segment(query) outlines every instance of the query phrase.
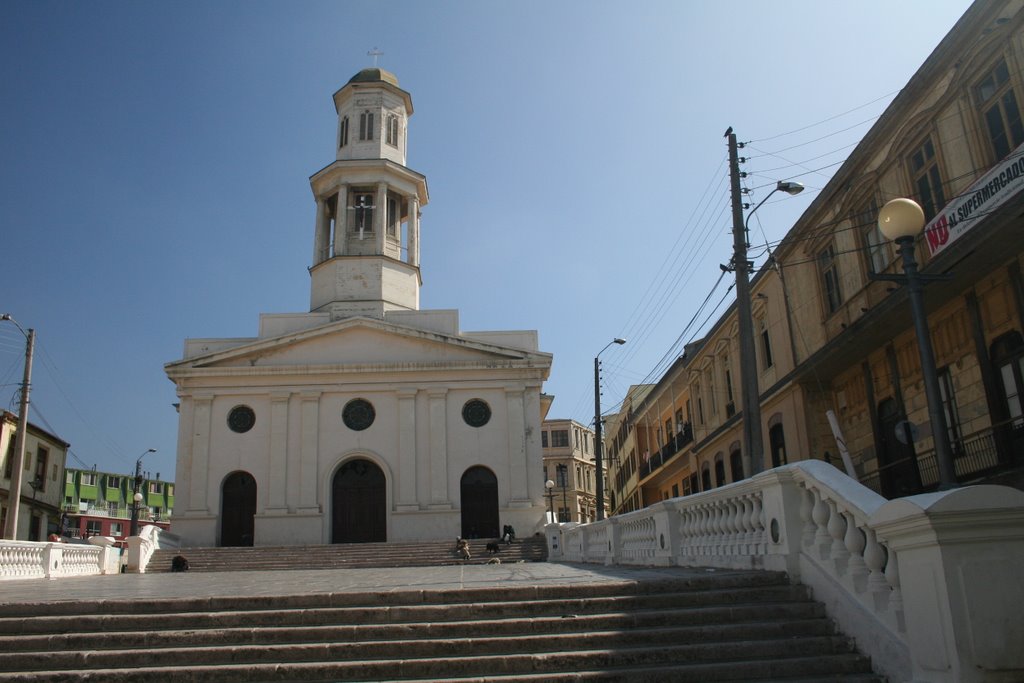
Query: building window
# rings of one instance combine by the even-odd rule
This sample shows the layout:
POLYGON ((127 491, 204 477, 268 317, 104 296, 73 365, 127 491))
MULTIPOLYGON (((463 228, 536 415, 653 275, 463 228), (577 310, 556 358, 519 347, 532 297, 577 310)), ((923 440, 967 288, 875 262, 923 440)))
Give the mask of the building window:
POLYGON ((701 490, 706 491, 711 490, 711 474, 709 465, 706 463, 704 463, 701 473, 701 490))
POLYGON ((760 339, 760 349, 761 355, 762 371, 766 370, 774 365, 770 337, 767 324, 764 319, 759 319, 760 339))
POLYGON ((569 509, 566 507, 559 507, 558 515, 559 517, 559 522, 566 523, 571 521, 570 518, 569 509))
POLYGON ((699 395, 698 397, 698 405, 697 403, 698 411, 699 425, 704 425, 705 421, 702 399, 699 395))
POLYGON ((839 276, 834 246, 830 245, 821 251, 818 256, 819 269, 822 279, 823 291, 827 308, 829 314, 835 313, 839 308, 842 302, 839 280, 839 276))
POLYGON ((15 436, 12 432, 9 439, 9 448, 8 448, 6 460, 4 468, 4 478, 11 479, 13 472, 13 463, 15 458, 16 440, 15 436))
POLYGON ((569 441, 568 430, 552 430, 551 435, 551 443, 552 447, 569 447, 569 441))
POLYGON ((400 208, 399 200, 392 197, 387 198, 386 217, 387 228, 386 232, 389 237, 396 237, 398 232, 398 226, 400 218, 400 208))
POLYGON ((74 484, 75 478, 75 474, 73 471, 69 470, 66 473, 66 483, 70 484, 74 484))
POLYGON ((877 219, 878 215, 877 201, 872 197, 861 211, 852 215, 851 220, 855 228, 861 232, 868 269, 870 273, 883 273, 892 261, 892 253, 889 240, 884 237, 878 227, 877 219))
POLYGON ((398 146, 398 117, 392 114, 387 117, 386 130, 386 142, 393 146, 398 146))
POLYGON ((349 124, 349 118, 346 116, 341 119, 339 135, 339 148, 347 146, 348 142, 349 124))
POLYGON ((167 495, 169 496, 173 496, 174 494, 174 488, 173 484, 168 484, 167 487, 167 495))
POLYGON ((542 448, 548 448, 548 431, 541 431, 541 442, 542 448))
POLYGON ((947 426, 949 441, 955 451, 960 450, 961 438, 958 412, 951 373, 947 367, 937 371, 940 394, 947 426))
POLYGON ((740 450, 733 450, 730 454, 730 469, 733 483, 744 479, 742 458, 740 450))
POLYGON ((1018 332, 1014 331, 1001 336, 992 343, 991 354, 993 363, 997 366, 1002 385, 1006 408, 1008 416, 1013 420, 1013 427, 1018 430, 1024 423, 1021 399, 1021 395, 1024 391, 1024 344, 1024 340, 1018 332))
POLYGON ((113 522, 110 526, 110 531, 109 535, 116 537, 123 535, 123 528, 122 523, 118 522, 113 522))
POLYGON ((373 141, 374 115, 372 112, 367 111, 360 114, 360 128, 359 139, 362 141, 373 141))
POLYGON ((712 416, 717 415, 717 408, 718 404, 717 400, 713 375, 710 367, 706 373, 705 379, 708 389, 708 397, 712 416))
POLYGON ((102 523, 98 520, 87 520, 86 525, 86 530, 87 536, 96 536, 101 535, 102 531, 102 523))
POLYGON ((983 114, 996 160, 1002 159, 1024 141, 1024 130, 1006 62, 1002 57, 986 77, 974 90, 975 99, 983 114))
POLYGON ((731 417, 736 412, 733 391, 733 385, 730 367, 729 366, 729 360, 727 356, 724 360, 725 369, 724 372, 724 376, 726 392, 726 413, 727 417, 731 417))
POLYGON ((782 423, 771 426, 769 433, 769 441, 772 464, 773 468, 778 467, 787 463, 784 435, 782 423))
POLYGON ((910 163, 913 185, 916 189, 918 201, 924 211, 926 220, 931 220, 946 204, 934 146, 930 136, 910 155, 910 163))
POLYGON ((374 196, 369 193, 355 193, 353 196, 353 204, 351 208, 354 210, 354 219, 351 230, 353 232, 358 232, 362 238, 363 233, 369 232, 373 232, 373 211, 376 207, 374 205, 374 196))
POLYGON ((96 474, 93 472, 82 472, 80 482, 82 486, 96 486, 96 474))
POLYGON ((726 484, 726 476, 724 460, 723 460, 720 455, 716 457, 715 464, 715 473, 716 487, 720 487, 726 484))
POLYGON ((254 427, 256 418, 254 410, 250 407, 246 405, 240 405, 231 409, 227 417, 227 424, 232 431, 236 433, 245 433, 249 431, 254 427))
POLYGON ((559 488, 568 488, 568 466, 563 464, 558 464, 556 467, 556 473, 557 477, 556 484, 559 488))
POLYGON ((107 503, 107 511, 110 516, 116 516, 118 513, 118 504, 115 500, 107 503))
POLYGON ((463 408, 462 415, 465 422, 470 426, 477 428, 485 426, 489 421, 491 417, 491 410, 488 404, 482 400, 478 399, 473 399, 465 403, 463 408))
POLYGON ((354 431, 362 431, 370 427, 373 423, 375 419, 375 410, 372 404, 364 399, 358 398, 347 402, 342 411, 342 418, 345 425, 350 429, 354 431))
POLYGON ((121 482, 120 477, 116 476, 108 475, 106 478, 106 482, 107 488, 120 488, 121 482))
POLYGON ((163 486, 162 482, 149 482, 149 493, 162 494, 163 490, 163 486))

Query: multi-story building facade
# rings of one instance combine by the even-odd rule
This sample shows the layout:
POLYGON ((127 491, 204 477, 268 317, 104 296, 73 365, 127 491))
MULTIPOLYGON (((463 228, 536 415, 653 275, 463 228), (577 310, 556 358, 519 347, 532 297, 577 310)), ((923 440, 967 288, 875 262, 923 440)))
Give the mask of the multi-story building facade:
POLYGON ((588 522, 597 520, 595 454, 596 450, 595 433, 590 428, 568 419, 543 420, 541 436, 545 481, 554 481, 555 487, 548 490, 549 504, 556 520, 560 522, 588 522))
MULTIPOLYGON (((890 498, 934 489, 938 482, 934 440, 906 288, 883 277, 903 274, 900 256, 877 228, 878 210, 892 198, 909 197, 923 206, 927 224, 915 243, 922 274, 933 277, 925 290, 927 320, 935 351, 942 405, 959 481, 1021 481, 1024 447, 1024 282, 1022 270, 1024 191, 1024 127, 1020 109, 1024 91, 1024 13, 1020 1, 976 2, 941 42, 779 244, 751 282, 764 468, 808 458, 824 459, 853 472, 864 483, 890 498), (841 461, 840 440, 848 447, 849 467, 841 461)), ((642 505, 727 484, 744 476, 737 312, 733 305, 702 340, 692 345, 641 401, 628 402, 615 421, 637 445, 639 474, 635 482, 612 471, 617 501, 640 499, 642 505), (690 425, 692 437, 679 438, 679 422, 690 425)))
MULTIPOLYGON (((64 468, 67 451, 69 444, 58 437, 29 422, 24 458, 16 540, 40 541, 59 527, 61 492, 59 485, 64 468)), ((11 504, 11 482, 16 454, 16 439, 19 416, 4 410, 0 418, 0 453, 2 457, 0 468, 0 530, 5 528, 11 504)))
MULTIPOLYGON (((109 536, 122 541, 129 535, 136 479, 131 475, 68 468, 66 472, 63 504, 64 520, 63 530, 66 535, 77 538, 85 538, 93 536, 109 536)), ((155 478, 144 477, 139 488, 143 498, 140 504, 138 518, 140 524, 154 524, 168 530, 174 504, 174 483, 162 480, 158 472, 155 478)))

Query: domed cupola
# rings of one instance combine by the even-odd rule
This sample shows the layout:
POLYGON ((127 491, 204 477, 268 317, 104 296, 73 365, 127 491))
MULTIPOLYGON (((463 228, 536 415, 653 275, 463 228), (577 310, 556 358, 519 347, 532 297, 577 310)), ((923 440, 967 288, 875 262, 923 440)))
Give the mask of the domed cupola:
POLYGON ((333 96, 338 116, 337 159, 384 158, 404 165, 406 157, 406 132, 408 119, 413 113, 411 96, 399 87, 397 76, 383 69, 375 67, 363 69, 354 76, 333 96))
POLYGON ((333 97, 338 117, 334 162, 310 178, 317 207, 313 260, 311 268, 311 311, 330 311, 333 320, 355 315, 382 317, 388 310, 418 310, 420 277, 419 265, 420 209, 428 200, 425 177, 406 167, 407 122, 413 111, 411 96, 399 87, 396 75, 374 66, 357 72, 333 97))

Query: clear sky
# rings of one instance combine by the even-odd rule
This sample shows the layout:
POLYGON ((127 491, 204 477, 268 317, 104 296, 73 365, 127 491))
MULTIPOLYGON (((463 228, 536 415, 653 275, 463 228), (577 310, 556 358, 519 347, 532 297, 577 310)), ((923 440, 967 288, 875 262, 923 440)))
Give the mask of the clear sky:
MULTIPOLYGON (((860 0, 856 2, 541 1, 343 2, 65 2, 9 0, 0 4, 0 249, 0 309, 37 332, 32 419, 72 443, 68 465, 128 473, 146 448, 145 470, 173 478, 177 423, 174 388, 162 365, 181 357, 184 337, 254 337, 259 313, 307 311, 315 207, 307 178, 333 161, 336 121, 331 95, 382 50, 381 62, 413 97, 407 164, 428 178, 431 201, 423 210, 422 308, 459 308, 463 330, 536 329, 555 362, 545 390, 556 398, 549 416, 593 419, 592 357, 616 335, 630 340, 605 352, 604 406, 610 407, 701 330, 708 310, 686 327, 710 292, 713 305, 733 299, 717 281, 732 252, 724 130, 731 125, 748 145, 745 182, 755 203, 781 178, 806 183, 802 196, 766 203, 752 225, 752 243, 780 238, 876 118, 970 4, 964 0, 860 0)), ((0 323, 0 404, 16 412, 24 339, 11 323, 0 323)))

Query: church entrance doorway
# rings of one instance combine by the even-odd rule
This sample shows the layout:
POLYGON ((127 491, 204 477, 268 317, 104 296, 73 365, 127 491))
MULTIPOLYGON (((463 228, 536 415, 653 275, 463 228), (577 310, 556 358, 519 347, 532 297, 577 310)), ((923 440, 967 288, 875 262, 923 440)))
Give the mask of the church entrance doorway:
POLYGON ((221 507, 221 546, 254 546, 254 520, 256 509, 256 499, 257 489, 255 480, 249 472, 239 471, 229 475, 222 484, 221 507))
POLYGON ((386 522, 387 516, 386 478, 380 467, 366 459, 358 458, 346 462, 335 474, 332 487, 332 543, 356 543, 383 542, 387 540, 386 522))
POLYGON ((470 539, 479 538, 499 538, 498 488, 497 479, 490 469, 482 466, 475 466, 470 468, 463 474, 460 487, 461 497, 461 509, 462 537, 470 539))

